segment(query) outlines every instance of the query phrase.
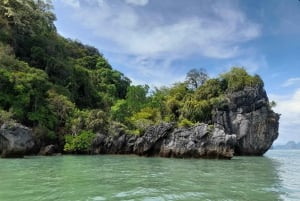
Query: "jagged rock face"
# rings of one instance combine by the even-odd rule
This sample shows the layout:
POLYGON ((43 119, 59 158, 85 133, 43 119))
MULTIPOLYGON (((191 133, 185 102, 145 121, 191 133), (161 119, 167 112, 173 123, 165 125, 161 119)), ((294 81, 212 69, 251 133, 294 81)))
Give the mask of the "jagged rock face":
POLYGON ((26 154, 30 153, 34 146, 35 145, 31 129, 29 129, 29 128, 16 123, 11 123, 13 124, 3 124, 0 129, 0 149, 1 157, 22 157, 26 154))
POLYGON ((271 147, 274 140, 278 137, 279 115, 270 110, 268 98, 265 91, 262 87, 252 88, 248 87, 241 91, 227 94, 228 103, 221 108, 218 108, 214 113, 213 122, 224 127, 226 133, 236 133, 237 141, 235 148, 235 155, 262 155, 271 147))
POLYGON ((175 128, 174 124, 168 123, 164 123, 159 125, 150 127, 143 136, 138 137, 121 133, 112 137, 101 134, 98 134, 93 143, 92 153, 97 154, 101 153, 120 154, 135 154, 145 156, 159 156, 166 157, 189 158, 229 158, 233 157, 235 141, 235 135, 226 135, 223 129, 217 128, 210 130, 208 124, 200 124, 190 128, 180 128, 182 129, 175 128))
POLYGON ((122 133, 113 136, 109 136, 102 134, 98 133, 92 143, 92 153, 95 154, 132 154, 134 145, 137 138, 137 136, 129 135, 122 133))
POLYGON ((165 157, 177 157, 184 158, 182 157, 203 158, 229 158, 233 157, 234 150, 235 141, 236 143, 235 135, 229 135, 225 134, 224 130, 217 127, 210 131, 207 124, 200 124, 190 128, 176 129, 164 140, 160 149, 159 155, 165 157))
POLYGON ((159 152, 161 148, 163 141, 167 138, 169 133, 174 129, 174 125, 170 123, 164 123, 157 126, 153 126, 147 129, 146 133, 143 136, 139 137, 135 143, 133 151, 137 154, 140 155, 146 155, 150 156, 153 155, 158 155, 159 152))

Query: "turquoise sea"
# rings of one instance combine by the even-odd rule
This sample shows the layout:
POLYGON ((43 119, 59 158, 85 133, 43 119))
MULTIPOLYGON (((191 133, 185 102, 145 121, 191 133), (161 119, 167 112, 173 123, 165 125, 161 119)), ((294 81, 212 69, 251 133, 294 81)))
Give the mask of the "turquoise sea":
POLYGON ((272 201, 281 200, 296 201, 300 200, 300 150, 271 150, 262 157, 236 157, 231 160, 178 159, 160 158, 150 158, 134 156, 105 155, 85 156, 61 156, 47 157, 37 156, 20 159, 0 159, 0 201, 98 201, 103 200, 122 201, 191 201, 195 200, 214 201, 272 201))

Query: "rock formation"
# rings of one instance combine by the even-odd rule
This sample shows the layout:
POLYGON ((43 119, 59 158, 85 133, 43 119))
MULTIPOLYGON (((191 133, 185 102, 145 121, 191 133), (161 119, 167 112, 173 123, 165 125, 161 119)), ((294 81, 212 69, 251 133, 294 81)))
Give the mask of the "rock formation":
POLYGON ((48 145, 44 147, 41 148, 39 154, 42 155, 48 156, 57 155, 59 153, 58 150, 57 146, 56 146, 52 144, 51 144, 49 145, 48 145))
POLYGON ((166 123, 150 127, 143 136, 136 136, 128 135, 121 131, 113 136, 107 136, 103 134, 98 134, 93 143, 92 153, 99 153, 124 154, 135 154, 147 156, 178 157, 183 158, 187 157, 202 158, 230 158, 234 155, 262 155, 271 147, 274 140, 278 137, 279 115, 273 112, 270 107, 268 98, 265 91, 262 86, 257 87, 248 87, 241 91, 226 94, 224 103, 220 106, 215 108, 213 112, 212 125, 202 123, 190 128, 176 128, 172 123, 166 123))
POLYGON ((20 124, 14 123, 5 123, 1 126, 0 131, 0 151, 1 157, 22 157, 26 154, 30 153, 34 147, 35 143, 33 138, 31 129, 20 124))
POLYGON ((165 157, 171 157, 206 158, 232 158, 234 153, 234 146, 236 142, 236 135, 231 135, 225 134, 224 130, 218 127, 212 128, 212 125, 208 125, 203 123, 190 128, 175 129, 162 143, 160 150, 159 155, 165 157))
POLYGON ((135 154, 145 156, 159 156, 166 157, 189 158, 229 158, 233 157, 235 141, 235 135, 226 135, 223 129, 217 128, 213 128, 209 129, 210 126, 202 123, 190 128, 175 128, 174 124, 168 123, 164 123, 159 125, 150 127, 143 136, 137 137, 121 133, 113 137, 108 137, 99 133, 93 142, 93 153, 97 154, 99 153, 122 154, 135 154))
MULTIPOLYGON (((224 103, 220 106, 214 108, 211 124, 200 123, 190 128, 178 128, 172 123, 164 123, 149 127, 147 131, 141 136, 126 134, 124 128, 115 126, 110 135, 98 133, 92 143, 91 154, 134 154, 146 156, 178 157, 181 158, 230 158, 234 155, 262 155, 271 147, 274 140, 278 137, 279 115, 273 112, 270 107, 268 98, 263 87, 248 87, 241 91, 226 94, 224 103)), ((32 153, 35 145, 30 129, 19 124, 14 123, 12 124, 3 124, 0 130, 0 153, 2 157, 21 157, 25 154, 32 153)), ((52 155, 58 150, 54 145, 50 145, 43 148, 40 153, 46 155, 52 155)))
POLYGON ((235 155, 262 155, 271 147, 273 142, 278 136, 279 118, 279 114, 275 113, 270 109, 268 97, 263 87, 246 87, 244 90, 227 94, 227 102, 223 106, 218 108, 214 111, 213 122, 225 128, 225 133, 236 133, 237 141, 235 148, 235 155))

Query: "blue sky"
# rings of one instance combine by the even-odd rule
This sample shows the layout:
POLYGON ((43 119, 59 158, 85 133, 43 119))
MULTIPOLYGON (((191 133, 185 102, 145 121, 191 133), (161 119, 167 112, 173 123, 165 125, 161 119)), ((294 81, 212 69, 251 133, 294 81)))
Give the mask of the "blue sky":
POLYGON ((152 87, 165 85, 169 86, 174 82, 183 81, 187 72, 193 68, 205 68, 210 76, 214 77, 229 70, 233 66, 243 66, 251 73, 259 74, 263 79, 270 100, 277 101, 277 106, 273 109, 281 114, 279 136, 275 144, 281 144, 291 140, 300 141, 300 0, 221 0, 217 1, 211 0, 53 0, 54 10, 57 17, 56 25, 59 33, 66 37, 75 39, 98 48, 112 65, 116 69, 122 72, 133 81, 133 84, 147 84, 152 87))

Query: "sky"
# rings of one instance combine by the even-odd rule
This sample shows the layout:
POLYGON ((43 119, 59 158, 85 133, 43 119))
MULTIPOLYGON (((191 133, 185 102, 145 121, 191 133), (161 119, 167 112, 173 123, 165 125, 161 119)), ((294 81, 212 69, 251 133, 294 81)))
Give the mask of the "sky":
POLYGON ((273 111, 281 114, 279 132, 279 136, 274 144, 283 144, 291 140, 300 141, 300 0, 294 0, 201 0, 53 0, 54 9, 57 19, 55 23, 57 30, 61 35, 95 47, 100 51, 113 67, 123 73, 132 80, 133 84, 147 84, 151 87, 170 86, 174 83, 184 80, 187 72, 194 68, 205 68, 210 77, 215 77, 229 70, 233 66, 243 67, 251 74, 257 74, 262 77, 270 101, 274 100, 277 104, 273 111))

